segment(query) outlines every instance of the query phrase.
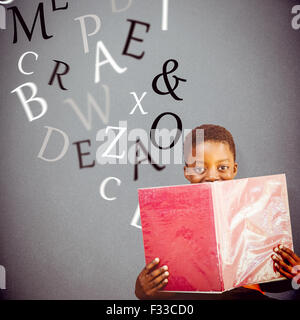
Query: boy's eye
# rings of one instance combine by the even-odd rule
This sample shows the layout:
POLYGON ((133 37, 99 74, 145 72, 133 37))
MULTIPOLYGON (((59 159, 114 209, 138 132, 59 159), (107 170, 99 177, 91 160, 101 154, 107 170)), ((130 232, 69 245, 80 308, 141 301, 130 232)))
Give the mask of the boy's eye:
POLYGON ((194 167, 193 169, 196 174, 202 174, 205 170, 205 168, 201 167, 194 167))
POLYGON ((222 171, 224 171, 228 169, 229 167, 225 165, 221 165, 223 166, 219 166, 219 169, 222 171))

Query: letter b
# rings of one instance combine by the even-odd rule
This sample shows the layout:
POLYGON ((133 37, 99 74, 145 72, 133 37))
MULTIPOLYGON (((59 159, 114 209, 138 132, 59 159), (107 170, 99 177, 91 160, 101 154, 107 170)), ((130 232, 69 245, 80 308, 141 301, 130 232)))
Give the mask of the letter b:
POLYGON ((30 122, 37 119, 42 117, 47 111, 48 106, 46 100, 40 97, 36 97, 37 91, 37 87, 35 83, 29 82, 22 85, 21 85, 12 91, 10 92, 12 93, 16 92, 17 93, 26 113, 27 116, 30 122), (39 103, 41 107, 41 111, 38 115, 34 116, 29 105, 30 102, 34 102, 34 101, 39 103), (30 88, 32 92, 32 94, 30 98, 26 98, 23 92, 22 88, 26 86, 30 88))

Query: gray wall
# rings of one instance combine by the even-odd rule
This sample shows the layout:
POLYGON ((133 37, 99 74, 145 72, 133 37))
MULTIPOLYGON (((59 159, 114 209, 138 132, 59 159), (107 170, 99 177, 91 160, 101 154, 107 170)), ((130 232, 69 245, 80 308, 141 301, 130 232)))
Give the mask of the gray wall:
MULTIPOLYGON (((155 171, 151 165, 140 166, 138 180, 134 181, 134 165, 101 165, 96 163, 94 167, 80 169, 74 142, 89 139, 92 146, 82 145, 82 151, 91 153, 83 159, 86 165, 96 159, 96 151, 100 144, 96 139, 96 133, 108 125, 118 126, 120 120, 127 121, 128 129, 142 128, 148 132, 155 118, 163 112, 173 112, 181 118, 184 128, 190 129, 203 123, 216 123, 224 126, 232 132, 237 146, 238 178, 282 173, 286 173, 287 177, 295 251, 300 253, 299 214, 300 201, 298 196, 300 172, 299 125, 299 54, 300 33, 291 27, 291 9, 295 2, 283 0, 235 0, 169 1, 168 31, 161 31, 162 1, 133 0, 127 11, 113 12, 111 0, 72 0, 67 10, 52 11, 50 0, 44 2, 47 33, 55 35, 46 41, 42 37, 38 21, 30 42, 18 22, 18 42, 13 44, 14 29, 11 10, 7 16, 7 30, 0 30, 1 77, 0 108, 1 134, 0 181, 1 185, 0 246, 0 264, 6 267, 7 279, 4 298, 12 299, 135 299, 134 288, 136 277, 144 265, 144 256, 141 230, 130 225, 137 205, 137 188, 186 183, 181 165, 168 165, 163 171, 155 171), (171 58, 180 62, 175 74, 188 80, 181 83, 176 92, 184 100, 176 101, 169 95, 157 95, 151 88, 152 79, 161 71, 163 62, 171 58), (27 82, 34 82, 38 88, 38 94, 48 102, 48 111, 42 118, 29 122, 18 96, 10 91, 27 82), (45 126, 55 127, 66 132, 71 142, 68 151, 60 161, 46 162, 37 157, 47 131, 45 126), (72 108, 63 100, 72 98, 87 117, 87 94, 91 93, 104 108, 105 97, 102 85, 108 85, 110 92, 110 118, 106 125, 93 111, 91 131, 86 129, 72 108), (96 85, 94 81, 96 45, 101 39, 120 67, 128 67, 126 72, 118 74, 108 65, 101 67, 101 81, 96 85), (79 22, 75 18, 88 14, 97 14, 102 21, 101 30, 89 39, 89 53, 84 53, 79 22), (133 42, 129 50, 138 54, 145 50, 145 56, 140 60, 122 54, 130 26, 126 19, 133 19, 149 23, 151 27, 147 34, 143 26, 136 26, 135 35, 144 39, 143 43, 133 42), (70 72, 62 78, 67 91, 60 90, 56 80, 51 87, 48 83, 55 65, 53 58, 70 64, 70 72), (106 201, 99 195, 99 186, 104 179, 111 176, 121 179, 121 185, 111 182, 107 187, 107 194, 117 196, 116 201, 106 201), (36 62, 32 55, 24 59, 24 69, 35 73, 27 76, 20 73, 17 66, 19 57, 28 50, 40 54, 36 62), (139 97, 146 91, 142 104, 148 115, 142 115, 137 109, 134 115, 129 115, 135 104, 131 91, 136 92, 139 97)), ((28 25, 32 23, 39 1, 17 1, 5 7, 17 6, 28 25)), ((61 139, 53 136, 46 155, 53 158, 62 145, 61 139)), ((174 119, 165 117, 159 125, 172 128, 174 119)), ((129 1, 119 0, 116 4, 123 8, 129 1)), ((57 0, 57 7, 63 6, 67 1, 57 0)), ((31 109, 38 111, 38 105, 33 103, 31 109)), ((94 24, 86 24, 91 32, 94 24)))

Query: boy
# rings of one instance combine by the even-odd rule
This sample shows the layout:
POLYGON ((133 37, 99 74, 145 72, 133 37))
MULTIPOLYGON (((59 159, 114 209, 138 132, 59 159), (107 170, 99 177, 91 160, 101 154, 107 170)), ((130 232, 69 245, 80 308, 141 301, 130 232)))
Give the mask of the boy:
MULTIPOLYGON (((184 147, 186 164, 184 167, 184 174, 187 180, 191 183, 213 182, 220 180, 230 180, 235 178, 238 168, 236 161, 236 157, 235 144, 231 133, 224 128, 217 125, 208 124, 194 128, 186 138, 184 147), (195 152, 197 137, 197 129, 204 129, 204 134, 203 144, 204 156, 195 152), (195 161, 192 161, 195 155, 195 161)), ((159 291, 167 284, 169 273, 167 265, 157 269, 159 258, 157 258, 143 268, 136 281, 135 294, 140 299, 224 299, 268 299, 264 294, 259 285, 254 285, 246 286, 234 289, 221 294, 174 293, 159 291)), ((274 270, 279 272, 288 279, 293 279, 295 275, 292 270, 296 265, 300 265, 300 258, 289 249, 280 246, 273 249, 277 255, 271 255, 274 262, 274 270)))

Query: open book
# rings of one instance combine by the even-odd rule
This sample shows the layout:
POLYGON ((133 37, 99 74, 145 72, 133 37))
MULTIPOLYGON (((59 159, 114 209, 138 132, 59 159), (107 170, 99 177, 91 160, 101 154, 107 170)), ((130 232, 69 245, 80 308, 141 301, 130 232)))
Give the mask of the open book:
POLYGON ((156 257, 160 257, 160 266, 168 265, 170 274, 169 281, 164 290, 182 292, 221 292, 244 285, 265 282, 282 278, 279 273, 275 273, 271 257, 274 247, 281 244, 293 250, 293 245, 285 174, 206 183, 139 189, 138 193, 146 263, 150 262, 156 257))

